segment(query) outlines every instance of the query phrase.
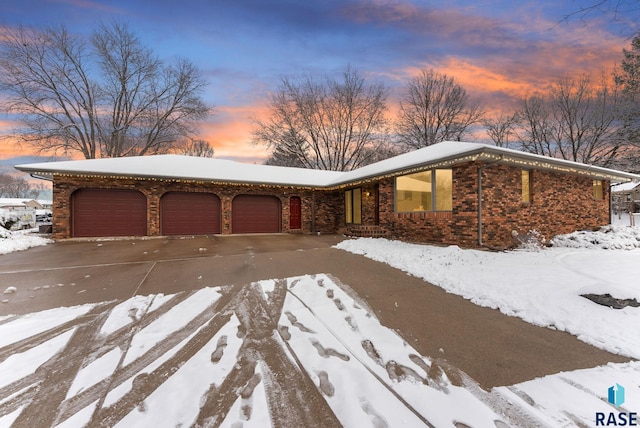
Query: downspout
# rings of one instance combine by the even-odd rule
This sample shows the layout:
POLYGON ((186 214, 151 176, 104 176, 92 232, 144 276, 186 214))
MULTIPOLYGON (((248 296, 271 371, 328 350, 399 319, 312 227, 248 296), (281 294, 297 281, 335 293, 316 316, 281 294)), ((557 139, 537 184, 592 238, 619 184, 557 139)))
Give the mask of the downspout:
POLYGON ((500 155, 500 158, 492 162, 483 165, 478 167, 478 222, 478 245, 482 247, 484 245, 482 239, 482 210, 483 206, 482 202, 483 198, 482 187, 482 172, 487 168, 503 160, 503 155, 500 155))
POLYGON ((608 197, 609 201, 608 212, 608 223, 612 225, 612 219, 613 221, 612 215, 613 199, 612 184, 611 180, 608 180, 609 184, 608 189, 608 197))
POLYGON ((315 190, 311 190, 311 233, 316 233, 316 217, 315 198, 315 190))

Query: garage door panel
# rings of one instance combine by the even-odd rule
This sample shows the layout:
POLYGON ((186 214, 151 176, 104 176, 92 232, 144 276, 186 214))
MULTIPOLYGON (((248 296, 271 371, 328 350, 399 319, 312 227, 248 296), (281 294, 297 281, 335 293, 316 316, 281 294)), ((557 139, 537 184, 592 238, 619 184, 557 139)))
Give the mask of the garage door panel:
POLYGON ((276 233, 280 232, 280 216, 281 208, 280 201, 276 196, 262 195, 239 195, 234 198, 232 204, 232 231, 234 234, 241 233, 276 233))
POLYGON ((146 197, 140 192, 133 190, 105 189, 81 189, 73 193, 72 200, 73 237, 131 236, 145 236, 147 232, 146 197))
POLYGON ((195 235, 218 234, 221 232, 221 204, 220 200, 216 195, 208 193, 182 192, 170 192, 163 195, 161 199, 161 233, 164 235, 195 235))

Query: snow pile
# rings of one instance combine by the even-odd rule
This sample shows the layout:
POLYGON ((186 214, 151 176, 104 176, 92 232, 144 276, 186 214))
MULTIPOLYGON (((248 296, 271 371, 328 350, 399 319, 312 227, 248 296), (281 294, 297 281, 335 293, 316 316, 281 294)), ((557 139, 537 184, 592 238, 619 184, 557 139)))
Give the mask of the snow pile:
MULTIPOLYGON (((574 241, 583 243, 583 247, 565 248, 548 248, 538 251, 519 250, 500 253, 476 250, 466 250, 455 246, 445 247, 411 244, 383 239, 364 238, 342 241, 336 247, 392 266, 467 299, 478 305, 498 309, 505 314, 518 317, 530 323, 571 333, 585 342, 612 352, 640 359, 640 308, 628 307, 618 310, 597 304, 583 297, 583 294, 610 295, 617 299, 640 299, 640 288, 636 285, 640 274, 640 249, 628 250, 603 249, 594 247, 595 235, 584 234, 584 239, 574 241)), ((623 242, 625 236, 638 232, 628 228, 614 228, 609 234, 612 242, 623 242)))
POLYGON ((16 231, 12 232, 0 227, 0 254, 6 254, 27 249, 33 247, 46 245, 54 241, 33 234, 33 230, 16 231))
POLYGON ((620 249, 629 250, 640 248, 640 227, 608 225, 603 227, 597 231, 579 231, 568 234, 555 236, 550 243, 555 247, 580 248, 620 249))

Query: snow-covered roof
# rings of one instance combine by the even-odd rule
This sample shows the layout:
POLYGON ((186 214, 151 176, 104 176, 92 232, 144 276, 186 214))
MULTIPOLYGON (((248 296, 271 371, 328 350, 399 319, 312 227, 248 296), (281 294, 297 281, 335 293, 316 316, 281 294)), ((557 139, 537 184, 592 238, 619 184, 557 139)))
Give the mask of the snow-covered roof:
POLYGON ((36 174, 74 174, 143 177, 156 178, 213 181, 283 185, 322 186, 343 174, 342 172, 250 164, 221 159, 176 155, 156 155, 150 156, 96 159, 39 163, 35 164, 17 165, 17 169, 36 174))
POLYGON ((174 179, 317 187, 332 187, 345 185, 381 176, 428 167, 443 167, 470 161, 495 162, 520 165, 524 168, 553 170, 589 176, 595 179, 607 179, 620 182, 629 181, 640 181, 640 175, 563 160, 477 143, 459 142, 444 142, 410 152, 347 172, 328 171, 241 163, 228 160, 174 155, 163 155, 53 162, 17 165, 16 169, 49 178, 54 174, 123 176, 174 179))
POLYGON ((0 207, 14 206, 17 207, 21 206, 25 206, 25 203, 30 201, 32 199, 26 198, 0 198, 0 207))
POLYGON ((640 183, 636 182, 626 182, 628 183, 623 183, 612 186, 612 192, 621 192, 630 191, 634 189, 639 186, 640 186, 640 183))
POLYGON ((346 173, 332 184, 340 184, 348 182, 354 182, 370 178, 419 168, 427 166, 436 167, 452 165, 475 160, 486 162, 495 162, 516 165, 520 165, 524 168, 552 170, 588 176, 597 179, 606 179, 620 182, 633 181, 640 182, 640 175, 559 159, 478 143, 447 141, 410 152, 369 165, 360 168, 346 173))

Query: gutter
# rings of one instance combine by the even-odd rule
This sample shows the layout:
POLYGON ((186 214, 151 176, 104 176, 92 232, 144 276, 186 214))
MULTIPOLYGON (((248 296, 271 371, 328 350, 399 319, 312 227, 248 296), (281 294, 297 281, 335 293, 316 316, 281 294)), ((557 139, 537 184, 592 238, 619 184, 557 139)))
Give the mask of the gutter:
POLYGON ((308 189, 324 189, 328 187, 324 184, 279 182, 277 181, 254 181, 250 179, 241 180, 237 179, 207 178, 198 177, 178 176, 142 174, 137 175, 130 173, 94 172, 69 170, 61 171, 49 171, 31 170, 16 166, 15 168, 21 171, 28 173, 31 177, 48 181, 53 181, 53 175, 57 174, 65 176, 90 177, 101 177, 142 180, 160 180, 190 182, 204 182, 221 185, 250 185, 308 189))
POLYGON ((33 178, 49 181, 53 182, 53 176, 52 174, 48 175, 41 175, 37 173, 30 173, 29 175, 33 178))
POLYGON ((478 246, 484 246, 482 238, 482 220, 482 211, 483 205, 482 203, 483 199, 482 188, 482 174, 485 169, 497 163, 502 161, 504 155, 500 155, 500 158, 491 162, 490 162, 478 167, 478 216, 477 220, 478 224, 478 228, 477 232, 478 236, 478 246))

